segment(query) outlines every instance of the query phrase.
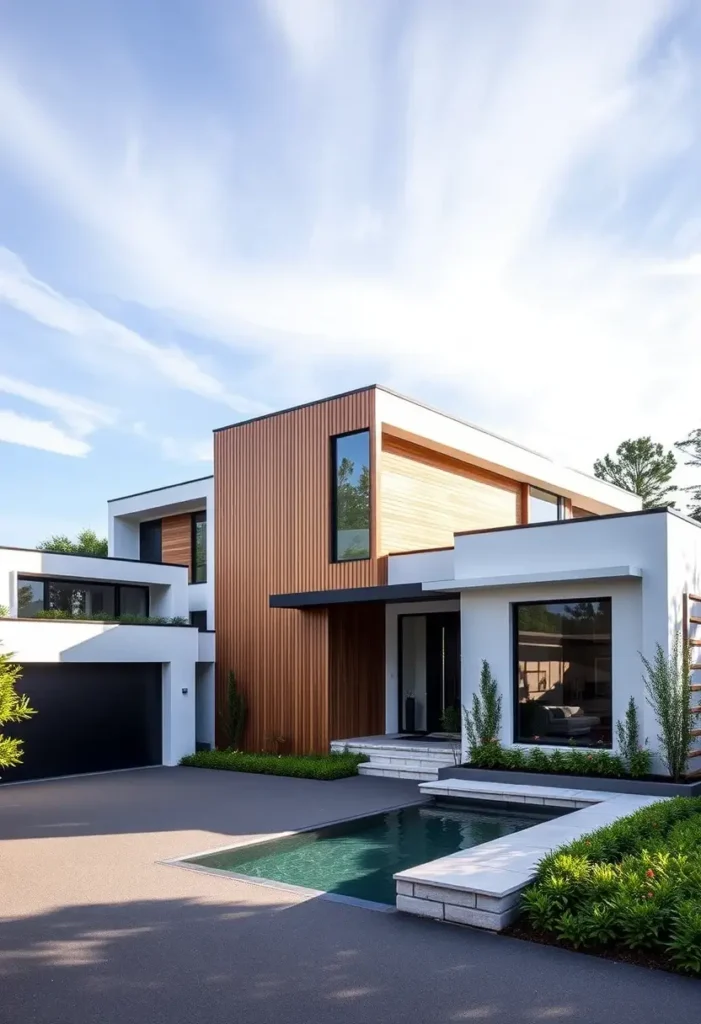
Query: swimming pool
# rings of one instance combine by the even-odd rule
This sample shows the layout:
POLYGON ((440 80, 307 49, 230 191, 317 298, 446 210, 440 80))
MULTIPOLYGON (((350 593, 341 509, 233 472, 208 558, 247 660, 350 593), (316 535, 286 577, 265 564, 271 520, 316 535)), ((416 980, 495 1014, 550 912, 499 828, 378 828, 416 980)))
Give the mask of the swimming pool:
POLYGON ((186 859, 185 863, 263 880, 273 881, 359 900, 391 905, 395 903, 394 873, 513 833, 558 816, 559 811, 493 809, 478 805, 460 806, 439 803, 416 805, 255 844, 186 859))

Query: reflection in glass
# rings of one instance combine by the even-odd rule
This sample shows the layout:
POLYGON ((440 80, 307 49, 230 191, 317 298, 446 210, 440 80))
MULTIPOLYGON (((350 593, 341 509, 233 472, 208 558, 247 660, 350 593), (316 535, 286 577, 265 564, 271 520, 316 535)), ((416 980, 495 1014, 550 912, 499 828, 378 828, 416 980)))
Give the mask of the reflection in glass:
POLYGON ((104 616, 115 616, 115 587, 111 585, 103 585, 91 583, 79 583, 52 580, 48 582, 49 592, 49 598, 48 605, 49 609, 65 612, 71 615, 77 615, 89 617, 93 615, 104 616))
POLYGON ((193 513, 193 532, 192 541, 193 553, 192 576, 191 582, 196 583, 206 582, 207 572, 207 549, 206 540, 207 534, 206 511, 193 513))
POLYGON ((148 614, 147 599, 148 589, 143 587, 120 586, 119 593, 120 615, 132 615, 145 616, 148 614))
POLYGON ((162 523, 160 519, 140 523, 140 560, 152 562, 161 562, 162 558, 162 523))
POLYGON ((554 521, 565 517, 562 499, 556 495, 531 486, 529 496, 529 502, 528 519, 529 523, 554 521))
POLYGON ((611 599, 603 599, 515 605, 516 622, 516 667, 517 707, 515 738, 518 742, 610 747, 612 738, 611 619, 611 599))
POLYGON ((365 430, 333 438, 333 463, 335 475, 334 514, 334 561, 370 558, 370 473, 369 469, 370 453, 369 431, 365 430))
POLYGON ((44 608, 44 582, 40 580, 32 580, 24 578, 19 578, 18 583, 18 615, 21 617, 33 617, 44 608))

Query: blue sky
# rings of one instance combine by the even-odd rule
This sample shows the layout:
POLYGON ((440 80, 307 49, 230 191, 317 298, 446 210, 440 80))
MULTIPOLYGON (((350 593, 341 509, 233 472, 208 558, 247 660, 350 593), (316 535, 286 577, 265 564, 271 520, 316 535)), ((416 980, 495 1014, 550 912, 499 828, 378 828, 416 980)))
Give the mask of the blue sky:
POLYGON ((105 527, 106 498, 209 473, 212 427, 371 382, 382 382, 585 469, 625 437, 648 433, 669 444, 701 425, 698 385, 701 308, 701 95, 701 10, 676 0, 430 0, 199 0, 91 0, 3 0, 0 17, 0 543, 31 546, 50 533, 105 527))

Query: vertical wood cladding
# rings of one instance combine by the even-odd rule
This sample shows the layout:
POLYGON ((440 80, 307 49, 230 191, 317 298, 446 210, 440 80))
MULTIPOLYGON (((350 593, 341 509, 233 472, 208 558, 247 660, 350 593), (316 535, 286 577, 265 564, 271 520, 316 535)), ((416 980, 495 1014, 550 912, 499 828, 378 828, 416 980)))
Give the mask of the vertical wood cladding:
POLYGON ((371 494, 375 491, 374 389, 369 389, 218 431, 214 434, 215 496, 215 586, 217 645, 217 706, 223 706, 228 670, 233 669, 250 702, 246 742, 250 749, 262 749, 272 733, 290 738, 294 751, 327 750, 330 736, 329 689, 329 615, 327 610, 301 611, 269 608, 269 594, 375 585, 386 581, 386 562, 376 559, 376 506, 372 508, 371 559, 336 564, 331 562, 330 509, 331 469, 330 437, 360 429, 371 429, 371 494))
POLYGON ((162 563, 188 565, 190 579, 192 574, 191 527, 191 517, 190 513, 164 517, 161 522, 162 538, 162 563))
POLYGON ((518 524, 521 514, 521 486, 518 482, 493 474, 452 457, 387 434, 383 435, 380 468, 381 518, 381 548, 383 552, 401 551, 453 545, 454 532, 518 524))
POLYGON ((329 707, 331 740, 382 733, 385 727, 385 607, 383 603, 330 606, 328 611, 329 631, 329 707))

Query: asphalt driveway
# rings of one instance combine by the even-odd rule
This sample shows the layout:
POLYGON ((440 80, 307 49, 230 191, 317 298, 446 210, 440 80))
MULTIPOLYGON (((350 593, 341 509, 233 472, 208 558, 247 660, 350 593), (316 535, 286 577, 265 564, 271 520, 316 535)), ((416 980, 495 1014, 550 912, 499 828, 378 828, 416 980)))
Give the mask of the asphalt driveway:
POLYGON ((0 1019, 28 1024, 162 1024, 235 1024, 305 1024, 330 1021, 346 1024, 437 1024, 466 1021, 646 1024, 663 1020, 701 1022, 701 985, 695 981, 460 928, 318 899, 304 900, 283 891, 161 864, 160 860, 225 845, 231 837, 264 835, 408 803, 417 796, 414 783, 375 778, 357 778, 328 783, 177 768, 148 770, 0 788, 0 1019))

